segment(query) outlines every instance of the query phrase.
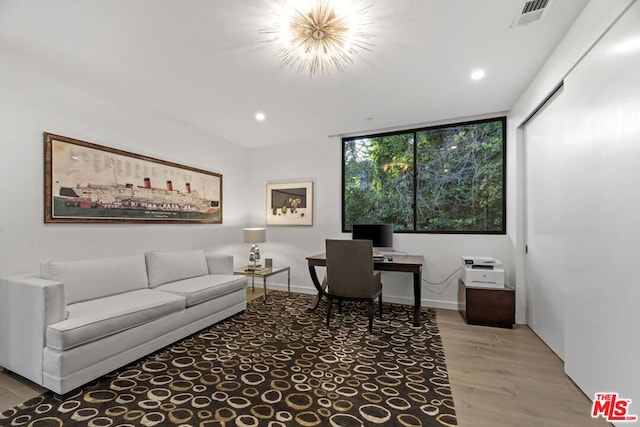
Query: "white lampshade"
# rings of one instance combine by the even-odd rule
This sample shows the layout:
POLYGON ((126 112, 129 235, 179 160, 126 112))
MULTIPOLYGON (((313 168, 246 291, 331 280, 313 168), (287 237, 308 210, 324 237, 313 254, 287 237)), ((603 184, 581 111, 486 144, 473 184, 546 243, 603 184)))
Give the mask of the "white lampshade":
POLYGON ((266 228, 243 228, 244 243, 262 243, 266 242, 266 228))

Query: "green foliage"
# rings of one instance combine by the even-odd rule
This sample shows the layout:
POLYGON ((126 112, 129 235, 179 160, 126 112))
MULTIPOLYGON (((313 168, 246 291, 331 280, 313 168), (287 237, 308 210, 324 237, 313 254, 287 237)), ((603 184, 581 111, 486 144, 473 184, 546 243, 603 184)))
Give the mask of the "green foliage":
POLYGON ((352 223, 395 223, 395 230, 442 232, 501 232, 504 228, 503 208, 504 204, 503 182, 504 178, 503 156, 504 148, 502 119, 376 137, 344 140, 344 199, 343 203, 345 228, 350 230, 352 223), (414 140, 416 145, 416 157, 414 160, 414 140))
POLYGON ((379 137, 379 138, 345 141, 344 178, 344 216, 347 229, 354 223, 395 223, 397 229, 413 229, 413 204, 412 197, 405 197, 413 194, 413 133, 379 137))

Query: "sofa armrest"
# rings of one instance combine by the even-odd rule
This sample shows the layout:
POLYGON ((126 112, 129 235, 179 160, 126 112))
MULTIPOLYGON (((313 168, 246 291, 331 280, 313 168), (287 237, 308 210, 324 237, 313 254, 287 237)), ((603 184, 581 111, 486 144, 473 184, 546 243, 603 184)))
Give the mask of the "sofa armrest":
POLYGON ((233 256, 227 255, 218 255, 205 253, 205 256, 208 268, 210 274, 220 274, 233 275, 233 256))
POLYGON ((0 278, 0 366, 17 373, 37 383, 42 384, 42 374, 43 352, 45 345, 45 333, 48 325, 64 320, 66 313, 63 283, 39 278, 37 274, 32 274, 0 278))

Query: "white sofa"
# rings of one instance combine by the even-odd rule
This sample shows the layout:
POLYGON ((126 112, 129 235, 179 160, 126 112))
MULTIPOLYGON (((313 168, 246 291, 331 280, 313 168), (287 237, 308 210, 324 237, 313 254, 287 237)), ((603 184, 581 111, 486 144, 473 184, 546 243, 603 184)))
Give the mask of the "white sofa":
POLYGON ((107 373, 221 320, 246 309, 246 276, 233 276, 233 260, 231 256, 210 255, 201 250, 184 251, 155 251, 131 256, 74 261, 48 261, 42 264, 40 273, 0 278, 0 366, 59 394, 64 394, 107 373))

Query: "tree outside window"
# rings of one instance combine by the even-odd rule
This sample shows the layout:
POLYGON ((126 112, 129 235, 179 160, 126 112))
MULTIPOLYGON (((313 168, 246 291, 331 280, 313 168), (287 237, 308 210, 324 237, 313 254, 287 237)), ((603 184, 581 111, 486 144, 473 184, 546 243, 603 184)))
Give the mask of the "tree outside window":
POLYGON ((501 118, 391 133, 343 139, 343 231, 350 231, 353 223, 393 223, 395 231, 410 232, 505 234, 505 142, 506 118, 501 118))

